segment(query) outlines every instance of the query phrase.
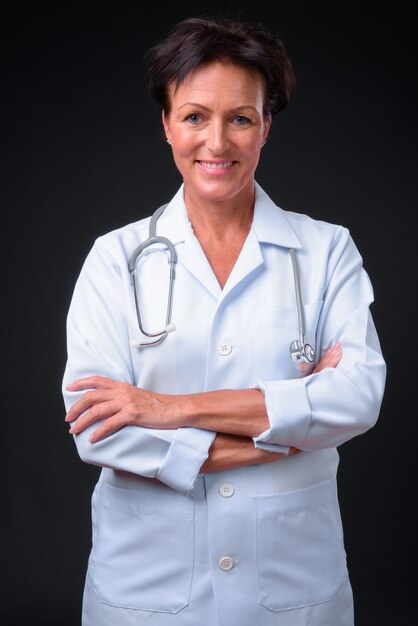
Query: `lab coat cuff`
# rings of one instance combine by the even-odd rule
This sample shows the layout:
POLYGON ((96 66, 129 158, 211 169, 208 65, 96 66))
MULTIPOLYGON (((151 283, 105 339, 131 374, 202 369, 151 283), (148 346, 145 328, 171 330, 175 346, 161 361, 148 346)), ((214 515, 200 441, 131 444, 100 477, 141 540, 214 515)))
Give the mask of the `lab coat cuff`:
POLYGON ((311 418, 311 410, 304 379, 293 379, 295 380, 263 381, 258 381, 252 386, 261 390, 265 397, 266 409, 271 427, 253 439, 256 446, 263 444, 297 447, 304 439, 308 430, 311 418))
POLYGON ((216 434, 215 432, 207 430, 195 428, 179 428, 173 441, 158 472, 157 478, 169 486, 186 495, 187 495, 192 488, 199 473, 201 466, 207 458, 209 449, 212 444, 216 434))
POLYGON ((264 435, 270 431, 266 431, 257 437, 253 437, 255 447, 266 451, 278 453, 289 454, 290 447, 279 444, 265 443, 260 438, 264 435))

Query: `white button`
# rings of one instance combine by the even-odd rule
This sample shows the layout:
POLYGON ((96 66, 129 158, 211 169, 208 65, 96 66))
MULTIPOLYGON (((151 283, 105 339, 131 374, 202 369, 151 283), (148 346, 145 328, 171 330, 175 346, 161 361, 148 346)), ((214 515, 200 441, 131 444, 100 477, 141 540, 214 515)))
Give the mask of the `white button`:
POLYGON ((227 571, 231 570, 234 566, 234 562, 232 558, 228 556, 223 556, 219 561, 219 566, 221 570, 227 571))
POLYGON ((221 496, 227 498, 231 497, 234 493, 234 488, 231 482, 224 482, 224 483, 220 484, 218 489, 221 496))
POLYGON ((225 356, 229 355, 232 351, 232 345, 228 342, 223 340, 219 342, 217 346, 217 350, 220 355, 225 356))

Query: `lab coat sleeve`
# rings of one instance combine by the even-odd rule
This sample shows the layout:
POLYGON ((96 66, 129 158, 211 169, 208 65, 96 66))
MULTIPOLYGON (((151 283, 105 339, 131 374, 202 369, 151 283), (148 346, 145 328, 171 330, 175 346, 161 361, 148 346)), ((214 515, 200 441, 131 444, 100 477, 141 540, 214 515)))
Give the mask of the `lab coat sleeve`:
POLYGON ((262 444, 277 444, 294 446, 302 450, 309 451, 338 446, 372 427, 378 418, 385 386, 386 367, 369 307, 373 300, 373 290, 368 276, 363 267, 362 259, 347 229, 339 226, 328 254, 324 288, 324 302, 318 322, 316 337, 316 348, 319 355, 339 340, 343 345, 343 357, 337 368, 327 368, 318 373, 292 380, 257 381, 255 386, 264 392, 270 428, 254 440, 256 446, 262 444))
MULTIPOLYGON (((63 379, 63 394, 66 410, 85 392, 70 392, 65 389, 68 384, 79 378, 96 375, 135 384, 125 310, 127 300, 125 292, 127 278, 122 276, 121 267, 109 253, 99 238, 87 257, 75 287, 67 318, 67 345, 68 357, 63 379)), ((214 439, 215 433, 198 428, 184 428, 169 430, 150 429, 128 425, 104 439, 92 444, 88 438, 98 425, 93 425, 74 437, 80 458, 85 462, 99 466, 122 470, 146 477, 156 478, 185 495, 191 489, 214 439)))

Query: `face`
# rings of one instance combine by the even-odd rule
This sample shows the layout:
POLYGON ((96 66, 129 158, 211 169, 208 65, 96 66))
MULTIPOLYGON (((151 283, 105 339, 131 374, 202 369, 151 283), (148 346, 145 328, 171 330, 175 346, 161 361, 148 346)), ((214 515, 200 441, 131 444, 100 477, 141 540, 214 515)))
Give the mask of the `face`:
POLYGON ((254 173, 258 164, 261 148, 270 128, 271 118, 263 115, 264 89, 263 78, 257 73, 234 65, 216 62, 197 67, 176 90, 173 84, 169 88, 171 110, 168 116, 163 115, 163 122, 167 138, 171 143, 175 163, 183 178, 186 196, 197 201, 223 201, 253 193, 254 173))

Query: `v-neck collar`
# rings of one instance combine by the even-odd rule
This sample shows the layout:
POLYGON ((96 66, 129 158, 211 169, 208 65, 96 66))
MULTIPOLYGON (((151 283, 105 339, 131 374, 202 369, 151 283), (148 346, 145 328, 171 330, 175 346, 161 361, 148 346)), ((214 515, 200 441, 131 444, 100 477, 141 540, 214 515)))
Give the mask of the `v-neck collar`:
POLYGON ((255 182, 255 200, 253 222, 240 254, 223 289, 222 289, 192 228, 184 201, 184 185, 182 185, 167 206, 157 225, 157 234, 169 238, 175 246, 178 246, 179 262, 218 300, 222 300, 243 280, 264 263, 261 245, 265 243, 290 248, 300 248, 301 245, 286 217, 286 213, 272 201, 259 184, 255 182))

